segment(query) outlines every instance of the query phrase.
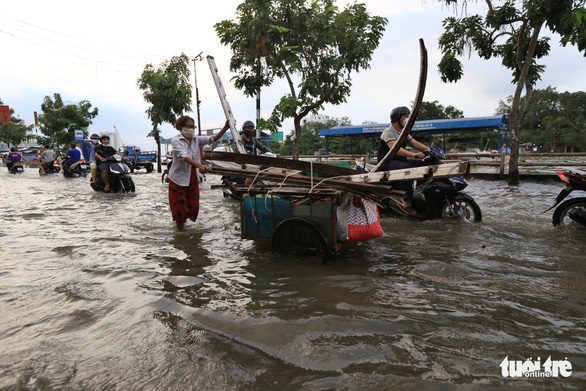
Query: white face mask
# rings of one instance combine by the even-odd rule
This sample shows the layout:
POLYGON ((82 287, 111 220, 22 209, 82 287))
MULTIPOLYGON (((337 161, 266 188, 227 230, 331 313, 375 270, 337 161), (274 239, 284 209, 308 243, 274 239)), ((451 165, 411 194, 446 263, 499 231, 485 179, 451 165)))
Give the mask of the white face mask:
POLYGON ((401 120, 401 126, 404 127, 405 127, 405 126, 407 123, 409 119, 409 117, 407 117, 401 120))
POLYGON ((97 139, 91 139, 91 142, 95 144, 98 144, 99 140, 97 139))
POLYGON ((181 129, 181 133, 185 138, 190 139, 191 139, 194 137, 195 133, 195 128, 193 127, 184 127, 181 129))

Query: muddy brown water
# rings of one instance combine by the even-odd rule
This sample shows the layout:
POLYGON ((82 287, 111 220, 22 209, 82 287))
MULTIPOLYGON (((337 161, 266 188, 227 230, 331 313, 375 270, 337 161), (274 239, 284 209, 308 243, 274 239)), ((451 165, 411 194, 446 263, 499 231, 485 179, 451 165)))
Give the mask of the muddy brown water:
POLYGON ((202 188, 202 209, 197 223, 188 223, 185 232, 177 232, 172 225, 165 186, 157 174, 134 173, 137 191, 134 195, 99 194, 92 191, 86 178, 66 179, 59 175, 41 177, 30 168, 21 176, 10 175, 0 170, 1 223, 0 228, 0 390, 230 390, 543 389, 586 389, 586 250, 584 230, 554 229, 548 208, 563 185, 559 182, 543 183, 525 182, 513 187, 501 182, 473 180, 467 190, 483 209, 483 223, 465 224, 436 221, 421 223, 392 218, 383 218, 384 236, 343 250, 326 266, 271 255, 268 244, 240 239, 239 204, 223 198, 221 190, 209 189, 219 178, 210 176, 202 188), (504 378, 500 364, 505 360, 547 360, 571 362, 571 376, 504 378))

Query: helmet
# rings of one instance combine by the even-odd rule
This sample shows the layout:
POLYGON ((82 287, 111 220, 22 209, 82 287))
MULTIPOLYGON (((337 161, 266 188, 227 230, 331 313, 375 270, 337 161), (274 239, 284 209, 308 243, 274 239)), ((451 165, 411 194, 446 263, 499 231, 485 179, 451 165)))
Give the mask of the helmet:
POLYGON ((242 128, 243 130, 246 127, 255 127, 255 125, 252 121, 248 120, 243 123, 242 128))
POLYGON ((391 123, 398 122, 400 122, 402 114, 403 115, 409 115, 410 113, 410 109, 404 106, 393 108, 390 114, 391 123))
POLYGON ((95 139, 93 138, 97 139, 100 138, 99 135, 94 133, 94 135, 93 133, 90 137, 90 139, 95 139))
POLYGON ((11 147, 10 151, 12 152, 16 152, 16 148, 15 147, 11 147))
POLYGON ((111 138, 107 135, 105 134, 100 136, 100 141, 106 138, 109 139, 111 138))

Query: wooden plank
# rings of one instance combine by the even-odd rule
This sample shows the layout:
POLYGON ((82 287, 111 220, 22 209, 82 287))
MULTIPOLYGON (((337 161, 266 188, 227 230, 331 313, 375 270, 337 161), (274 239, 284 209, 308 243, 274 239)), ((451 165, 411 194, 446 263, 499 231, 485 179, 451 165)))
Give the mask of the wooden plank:
POLYGON ((394 144, 393 146, 385 156, 375 167, 373 171, 380 171, 388 161, 392 159, 400 148, 400 147, 407 138, 415 121, 422 103, 427 77, 427 70, 428 66, 427 62, 427 51, 423 39, 419 39, 420 47, 420 74, 418 88, 414 102, 414 105, 412 109, 407 123, 403 129, 399 138, 394 144))
POLYGON ((308 192, 312 192, 312 190, 329 188, 347 192, 372 201, 380 205, 381 198, 397 192, 389 185, 377 185, 360 182, 344 181, 337 180, 333 178, 313 178, 303 175, 295 175, 271 173, 248 170, 245 169, 237 170, 211 166, 212 168, 208 173, 212 174, 243 178, 254 178, 265 181, 266 180, 276 182, 273 184, 278 193, 279 186, 305 186, 308 192))
POLYGON ((238 154, 226 152, 211 152, 204 154, 203 159, 209 161, 228 161, 244 165, 250 165, 248 164, 270 167, 286 168, 292 170, 303 171, 308 173, 312 172, 318 174, 337 176, 340 175, 352 175, 360 172, 350 168, 334 166, 321 163, 272 157, 243 154, 238 154))
POLYGON ((468 162, 458 162, 456 163, 448 163, 444 164, 410 168, 406 169, 372 172, 368 173, 342 177, 336 177, 336 179, 345 181, 371 183, 382 182, 392 182, 423 179, 430 178, 442 178, 458 176, 466 174, 468 170, 468 162))

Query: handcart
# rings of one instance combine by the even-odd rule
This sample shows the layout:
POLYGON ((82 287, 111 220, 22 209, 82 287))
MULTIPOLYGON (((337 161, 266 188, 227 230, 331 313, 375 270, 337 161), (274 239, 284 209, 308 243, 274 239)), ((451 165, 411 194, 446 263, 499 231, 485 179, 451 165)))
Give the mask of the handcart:
POLYGON ((342 199, 342 194, 338 191, 325 191, 318 194, 307 195, 307 193, 283 192, 276 194, 268 192, 244 197, 241 202, 241 238, 258 240, 256 239, 270 240, 271 252, 278 254, 286 254, 323 263, 329 262, 331 251, 338 251, 343 245, 337 241, 337 216, 336 211, 342 199))
POLYGON ((273 190, 259 191, 243 197, 241 204, 241 238, 257 240, 258 239, 270 240, 271 251, 276 254, 292 256, 321 263, 328 263, 332 252, 338 251, 348 243, 366 240, 382 235, 378 214, 375 207, 368 208, 360 198, 332 189, 325 189, 315 193, 301 192, 293 190, 276 192, 273 190), (356 208, 353 199, 358 199, 362 208, 356 208))

